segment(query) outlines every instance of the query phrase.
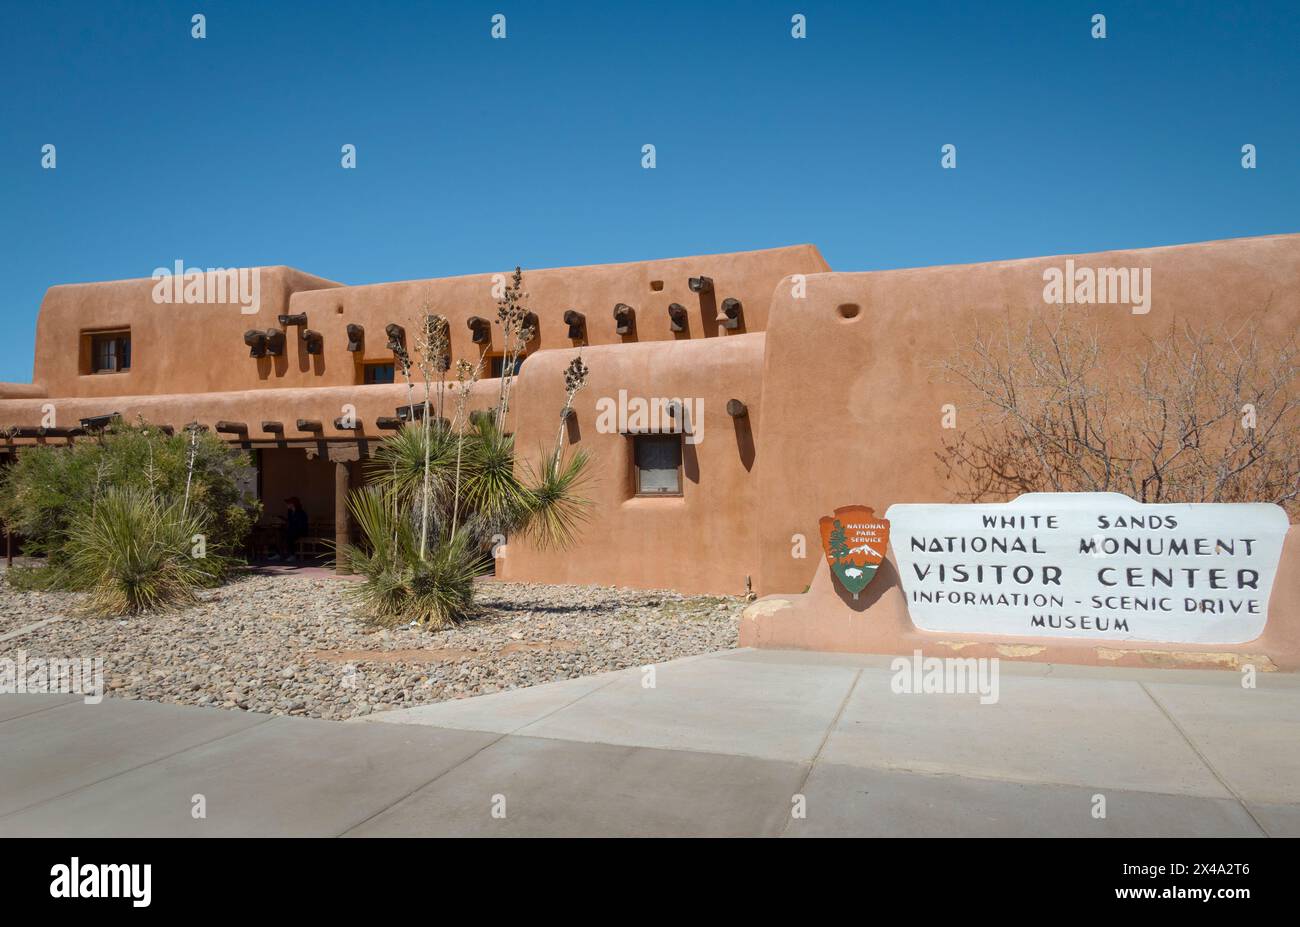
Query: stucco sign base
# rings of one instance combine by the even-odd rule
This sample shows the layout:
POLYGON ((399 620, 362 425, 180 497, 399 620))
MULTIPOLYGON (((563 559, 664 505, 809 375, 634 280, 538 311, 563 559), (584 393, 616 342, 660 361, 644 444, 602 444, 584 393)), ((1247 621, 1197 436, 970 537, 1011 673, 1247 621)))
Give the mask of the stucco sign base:
POLYGON ((874 581, 855 601, 836 584, 824 559, 820 561, 813 582, 805 594, 765 596, 746 608, 740 620, 739 647, 749 647, 908 655, 920 650, 925 656, 991 658, 1072 664, 1147 667, 1239 669, 1250 664, 1260 671, 1300 672, 1300 527, 1292 526, 1287 532, 1263 632, 1257 639, 1241 644, 1194 644, 1105 639, 1098 637, 1061 638, 935 633, 919 630, 910 618, 893 553, 883 562, 874 581))

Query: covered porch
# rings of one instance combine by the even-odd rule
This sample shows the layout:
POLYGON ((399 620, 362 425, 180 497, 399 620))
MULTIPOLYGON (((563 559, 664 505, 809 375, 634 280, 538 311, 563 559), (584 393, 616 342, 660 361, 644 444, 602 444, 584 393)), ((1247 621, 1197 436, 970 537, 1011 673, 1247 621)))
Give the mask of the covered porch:
MULTIPOLYGON (((335 561, 334 551, 359 538, 348 514, 347 493, 363 484, 364 441, 283 442, 244 444, 252 459, 255 483, 247 488, 262 502, 263 511, 248 540, 248 554, 252 563, 288 562, 315 565, 335 561), (297 499, 304 514, 304 529, 300 535, 287 531, 288 499, 297 499)), ((335 562, 335 572, 348 573, 347 563, 335 562)))

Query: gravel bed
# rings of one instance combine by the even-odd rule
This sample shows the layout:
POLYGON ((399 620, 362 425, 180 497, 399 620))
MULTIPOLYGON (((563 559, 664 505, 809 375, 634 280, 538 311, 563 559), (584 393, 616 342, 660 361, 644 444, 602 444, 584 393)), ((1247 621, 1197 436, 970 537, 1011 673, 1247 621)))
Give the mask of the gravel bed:
POLYGON ((70 617, 0 644, 0 656, 13 658, 20 648, 33 657, 102 657, 108 696, 330 719, 345 719, 380 711, 562 680, 736 647, 738 614, 747 603, 740 597, 688 596, 669 591, 626 590, 608 587, 480 582, 479 599, 488 616, 439 633, 416 628, 378 629, 362 621, 342 594, 346 581, 328 578, 251 575, 202 593, 202 603, 173 613, 120 619, 75 618, 69 609, 77 597, 58 593, 19 593, 0 582, 0 633, 60 614, 70 617))
POLYGON ((0 574, 0 636, 50 618, 68 615, 79 597, 71 593, 49 592, 20 592, 5 585, 0 574))

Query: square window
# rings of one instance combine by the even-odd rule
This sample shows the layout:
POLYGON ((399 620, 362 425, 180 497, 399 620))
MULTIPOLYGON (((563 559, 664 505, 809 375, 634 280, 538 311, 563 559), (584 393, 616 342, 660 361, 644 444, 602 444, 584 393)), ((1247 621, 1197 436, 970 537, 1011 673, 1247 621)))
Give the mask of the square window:
POLYGON ((131 341, 129 332, 107 332, 90 335, 90 357, 92 373, 110 373, 130 370, 131 364, 131 341))
MULTIPOLYGON (((501 355, 491 355, 488 357, 489 363, 488 378, 501 378, 505 369, 505 358, 501 355)), ((518 374, 526 355, 521 354, 516 357, 513 367, 513 376, 518 374)))
POLYGON ((657 495, 681 495, 682 435, 632 435, 634 464, 635 494, 640 496, 657 495))
POLYGON ((395 365, 391 363, 369 363, 364 365, 363 378, 363 384, 390 384, 395 382, 395 365))

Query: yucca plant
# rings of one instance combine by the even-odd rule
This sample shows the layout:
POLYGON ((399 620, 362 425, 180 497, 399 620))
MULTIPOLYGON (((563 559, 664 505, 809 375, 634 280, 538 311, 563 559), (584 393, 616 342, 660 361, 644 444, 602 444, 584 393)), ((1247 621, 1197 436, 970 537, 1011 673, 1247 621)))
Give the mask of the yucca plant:
POLYGON ((411 369, 418 369, 424 385, 423 418, 384 438, 367 468, 371 486, 352 492, 348 504, 365 540, 361 546, 349 545, 340 553, 365 580, 348 591, 374 621, 387 625, 412 621, 443 628, 473 614, 473 580, 491 567, 489 552, 497 537, 517 533, 531 537, 540 547, 565 547, 573 541, 588 504, 578 493, 590 460, 585 452, 563 455, 563 426, 572 408, 574 396, 585 384, 588 372, 579 355, 565 371, 566 398, 555 450, 542 454, 540 468, 517 466, 515 440, 505 429, 514 365, 535 333, 529 324, 521 271, 517 268, 498 303, 498 323, 502 325, 505 356, 497 406, 490 414, 469 416, 468 401, 482 371, 483 357, 475 364, 459 360, 453 384, 447 381, 449 340, 445 320, 425 305, 414 359, 394 348, 408 386, 408 404, 414 420, 415 400, 411 369), (442 418, 449 388, 454 400, 452 421, 442 418))
POLYGON ((452 471, 456 453, 456 437, 438 424, 427 427, 407 427, 385 437, 370 459, 367 468, 368 481, 394 493, 404 504, 414 500, 422 490, 426 478, 425 460, 429 460, 428 477, 431 496, 435 505, 450 498, 453 488, 451 483, 452 471))
POLYGON ((462 465, 461 500, 466 509, 476 514, 483 524, 494 533, 509 533, 522 527, 531 515, 535 499, 516 471, 514 437, 502 431, 496 419, 488 414, 477 418, 468 436, 462 465))
POLYGON ((205 534, 205 519, 196 512, 186 512, 182 500, 166 502, 136 487, 110 487, 100 494, 91 510, 70 527, 65 548, 68 585, 85 590, 84 611, 105 616, 131 615, 146 611, 162 610, 194 602, 196 589, 208 584, 224 570, 219 555, 200 557, 192 556, 193 537, 205 534))
POLYGON ((395 504, 392 491, 373 484, 351 494, 349 508, 368 543, 347 546, 345 554, 355 571, 364 577, 363 582, 350 585, 346 592, 375 623, 389 626, 414 621, 435 629, 446 628, 473 615, 473 580, 487 569, 485 561, 465 530, 433 539, 422 556, 413 511, 401 511, 395 504))
POLYGON ((586 451, 578 450, 567 458, 561 453, 542 455, 543 464, 535 470, 528 464, 531 501, 529 516, 524 527, 527 534, 543 549, 568 547, 573 541, 579 526, 587 518, 589 501, 577 492, 586 479, 589 456, 586 451))

